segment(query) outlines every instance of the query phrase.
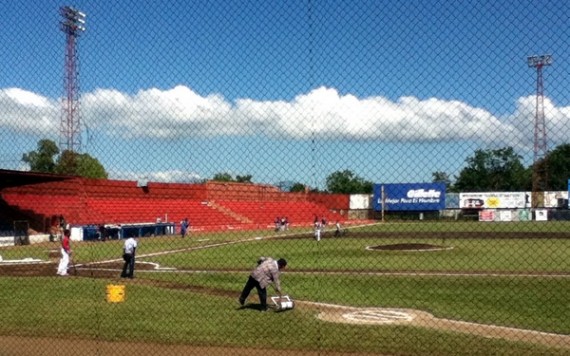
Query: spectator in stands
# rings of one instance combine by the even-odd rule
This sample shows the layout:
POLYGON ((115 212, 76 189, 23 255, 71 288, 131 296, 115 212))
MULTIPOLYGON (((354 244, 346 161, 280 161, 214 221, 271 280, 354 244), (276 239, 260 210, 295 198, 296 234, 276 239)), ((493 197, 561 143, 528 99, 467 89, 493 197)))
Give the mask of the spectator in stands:
POLYGON ((58 238, 61 242, 63 239, 63 235, 64 231, 66 228, 66 222, 63 216, 64 215, 59 215, 59 217, 57 217, 58 237, 58 238))
POLYGON ((59 237, 59 226, 50 226, 49 231, 49 241, 52 242, 56 241, 59 237))
POLYGON ((68 228, 67 225, 66 221, 63 215, 60 215, 59 218, 59 222, 60 230, 62 231, 68 228))
POLYGON ((124 263, 121 275, 121 278, 133 278, 134 276, 135 258, 136 250, 138 246, 137 240, 133 236, 124 241, 123 253, 123 257, 124 263))
POLYGON ((104 225, 105 224, 101 224, 98 229, 99 231, 99 239, 102 241, 106 241, 106 229, 104 225))
POLYGON ((61 276, 67 276, 68 274, 67 270, 69 263, 71 251, 70 244, 70 229, 65 229, 63 233, 63 237, 61 241, 61 256, 57 271, 57 274, 61 276))

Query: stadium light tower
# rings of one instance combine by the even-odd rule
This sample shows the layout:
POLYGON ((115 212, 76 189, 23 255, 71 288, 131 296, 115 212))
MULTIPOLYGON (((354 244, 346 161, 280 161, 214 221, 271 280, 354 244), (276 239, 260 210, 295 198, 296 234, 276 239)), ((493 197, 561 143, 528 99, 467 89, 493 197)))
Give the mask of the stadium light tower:
POLYGON ((70 6, 64 6, 60 8, 60 14, 62 17, 60 24, 60 28, 66 35, 65 61, 64 78, 64 96, 62 99, 62 114, 60 126, 60 149, 75 152, 80 149, 81 142, 80 131, 79 92, 79 79, 77 49, 77 39, 81 33, 85 31, 85 20, 86 14, 70 6))
MULTIPOLYGON (((534 125, 534 153, 533 162, 532 185, 532 193, 547 191, 547 163, 544 159, 548 153, 547 140, 546 123, 544 109, 544 95, 543 72, 543 67, 552 65, 553 59, 551 55, 536 55, 527 57, 527 63, 530 68, 535 68, 537 73, 536 98, 536 107, 534 125)), ((535 207, 543 206, 544 199, 539 199, 539 194, 533 194, 532 205, 535 207)))

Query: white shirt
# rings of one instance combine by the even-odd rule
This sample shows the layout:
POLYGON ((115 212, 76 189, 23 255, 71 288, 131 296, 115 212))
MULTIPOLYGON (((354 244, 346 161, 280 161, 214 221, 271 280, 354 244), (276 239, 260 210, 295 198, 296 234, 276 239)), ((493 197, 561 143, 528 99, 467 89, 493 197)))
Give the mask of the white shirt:
POLYGON ((131 237, 127 239, 124 244, 124 253, 128 254, 132 254, 137 247, 137 241, 133 238, 131 237))

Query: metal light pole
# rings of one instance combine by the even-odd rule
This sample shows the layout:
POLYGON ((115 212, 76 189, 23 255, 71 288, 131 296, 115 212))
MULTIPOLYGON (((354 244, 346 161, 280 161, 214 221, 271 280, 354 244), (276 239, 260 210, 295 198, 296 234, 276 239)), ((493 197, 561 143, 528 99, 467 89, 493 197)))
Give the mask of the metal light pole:
POLYGON ((60 8, 60 14, 63 18, 60 23, 60 29, 65 33, 66 39, 64 85, 64 96, 62 100, 62 116, 60 124, 60 149, 75 152, 80 149, 81 141, 80 132, 79 93, 79 79, 77 51, 77 39, 81 33, 85 31, 85 20, 86 14, 69 6, 64 6, 60 8))
POLYGON ((540 197, 536 192, 543 192, 547 190, 547 163, 545 159, 548 150, 547 143, 547 137, 544 107, 544 95, 543 72, 543 67, 552 65, 553 59, 551 55, 536 55, 527 57, 527 63, 530 68, 536 68, 537 74, 536 99, 536 107, 534 125, 534 152, 533 163, 532 186, 533 197, 532 202, 532 207, 544 207, 544 196, 540 197))

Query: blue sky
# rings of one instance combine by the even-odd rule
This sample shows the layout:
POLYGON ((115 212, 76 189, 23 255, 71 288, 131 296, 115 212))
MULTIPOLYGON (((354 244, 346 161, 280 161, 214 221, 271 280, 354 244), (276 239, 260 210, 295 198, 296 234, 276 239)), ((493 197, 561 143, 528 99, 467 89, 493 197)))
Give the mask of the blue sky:
MULTIPOLYGON (((81 107, 85 151, 101 161, 113 178, 179 181, 212 177, 214 173, 251 174, 254 181, 271 184, 288 179, 322 187, 328 174, 345 168, 370 181, 387 183, 431 181, 431 172, 444 171, 455 176, 475 149, 512 146, 531 164, 536 72, 526 66, 527 55, 552 53, 555 63, 544 70, 549 147, 567 142, 570 132, 569 73, 570 5, 563 1, 520 1, 515 2, 477 1, 263 1, 196 2, 76 1, 73 5, 87 14, 86 32, 79 39, 81 107)), ((20 160, 22 153, 32 151, 41 137, 59 141, 60 99, 63 93, 64 34, 58 29, 60 2, 48 0, 0 2, 2 17, 0 44, 0 168, 25 169, 20 160)))

